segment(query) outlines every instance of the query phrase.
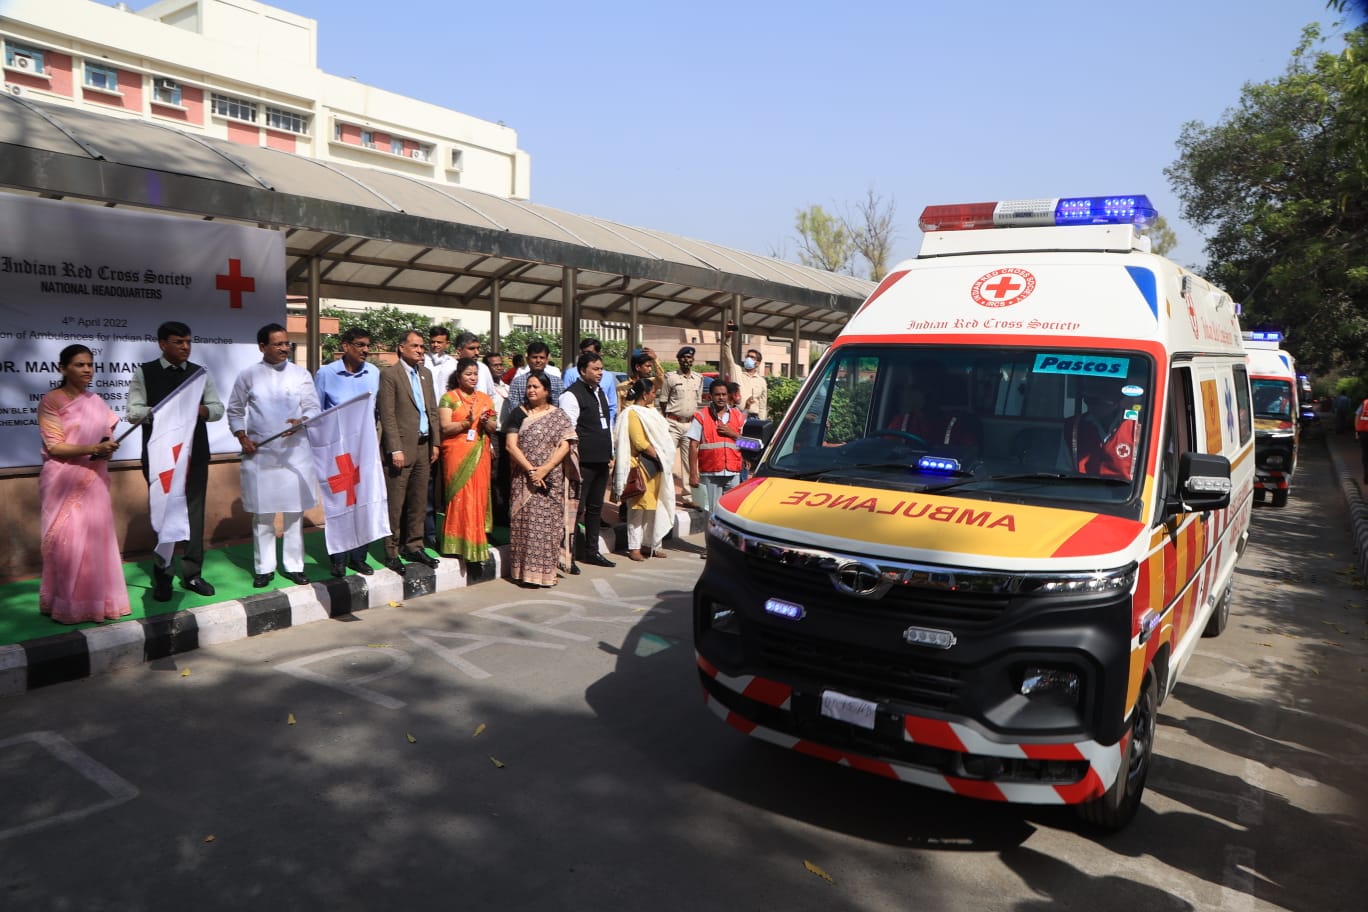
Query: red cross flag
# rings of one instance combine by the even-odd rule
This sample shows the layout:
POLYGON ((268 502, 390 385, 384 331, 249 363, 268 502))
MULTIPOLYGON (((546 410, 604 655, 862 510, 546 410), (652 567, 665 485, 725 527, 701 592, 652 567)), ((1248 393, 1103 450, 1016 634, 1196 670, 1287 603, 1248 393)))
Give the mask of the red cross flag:
POLYGON ((166 565, 171 559, 176 543, 188 539, 190 534, 185 485, 195 429, 207 376, 201 367, 151 410, 152 427, 147 444, 150 521, 159 538, 155 550, 166 565))
POLYGON ((315 416, 306 425, 323 499, 326 545, 330 554, 340 554, 390 535, 386 494, 374 417, 374 399, 371 393, 363 393, 315 416))

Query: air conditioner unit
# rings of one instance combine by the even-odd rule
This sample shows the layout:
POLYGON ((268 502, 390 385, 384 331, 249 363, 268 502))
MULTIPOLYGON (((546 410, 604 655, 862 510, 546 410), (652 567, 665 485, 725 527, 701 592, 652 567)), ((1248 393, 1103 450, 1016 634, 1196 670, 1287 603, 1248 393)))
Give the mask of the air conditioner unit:
POLYGON ((12 57, 12 64, 14 68, 22 70, 36 70, 34 59, 26 54, 14 53, 12 57))
POLYGON ((416 148, 410 150, 409 153, 411 158, 420 160, 424 158, 423 150, 416 148))
POLYGON ((5 86, 6 92, 17 97, 23 95, 24 91, 24 87, 17 84, 7 84, 5 86))

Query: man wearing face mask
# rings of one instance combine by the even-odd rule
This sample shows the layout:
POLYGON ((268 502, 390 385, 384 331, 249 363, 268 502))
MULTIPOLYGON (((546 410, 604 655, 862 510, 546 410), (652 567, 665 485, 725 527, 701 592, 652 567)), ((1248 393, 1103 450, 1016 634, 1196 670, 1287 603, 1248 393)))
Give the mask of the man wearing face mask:
POLYGON ((751 416, 764 420, 768 419, 768 389, 766 381, 761 371, 761 353, 755 348, 748 349, 739 370, 731 350, 730 340, 733 329, 730 324, 723 337, 721 348, 720 366, 723 377, 739 384, 741 389, 741 409, 751 416))
POLYGON ((688 432, 690 444, 689 485, 702 488, 706 502, 703 506, 710 512, 715 509, 720 496, 738 484, 743 466, 742 456, 736 442, 741 435, 746 421, 745 414, 729 405, 728 383, 720 378, 712 381, 709 388, 709 405, 695 413, 688 432))

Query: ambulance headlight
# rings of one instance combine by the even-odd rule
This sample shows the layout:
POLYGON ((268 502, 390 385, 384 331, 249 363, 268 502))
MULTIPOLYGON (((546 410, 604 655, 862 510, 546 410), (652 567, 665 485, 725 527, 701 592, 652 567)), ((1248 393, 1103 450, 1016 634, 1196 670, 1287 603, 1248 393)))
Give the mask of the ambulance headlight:
POLYGON ((1024 669, 1020 686, 1020 694, 1029 697, 1056 696, 1070 702, 1076 702, 1079 694, 1081 681, 1080 676, 1076 671, 1045 666, 1029 666, 1024 669))
POLYGON ((1040 595, 1065 594, 1095 594, 1130 591, 1135 581, 1136 566, 1130 565, 1118 570, 1090 573, 1028 576, 1024 578, 1020 590, 1023 594, 1040 595))
POLYGON ((710 516, 707 525, 707 536, 718 543, 739 551, 745 551, 745 539, 738 531, 720 521, 714 516, 710 516))

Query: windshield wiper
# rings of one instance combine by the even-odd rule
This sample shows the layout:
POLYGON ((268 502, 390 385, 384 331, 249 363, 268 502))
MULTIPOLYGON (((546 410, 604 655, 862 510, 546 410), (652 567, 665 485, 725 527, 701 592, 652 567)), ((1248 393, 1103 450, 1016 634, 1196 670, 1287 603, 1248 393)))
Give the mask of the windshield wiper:
POLYGON ((1052 481, 1079 481, 1110 486, 1129 486, 1132 482, 1127 479, 1090 475, 1074 472, 1027 472, 1025 473, 1013 473, 961 479, 943 485, 931 486, 922 489, 922 493, 936 493, 976 482, 985 482, 1033 480, 1052 481))

